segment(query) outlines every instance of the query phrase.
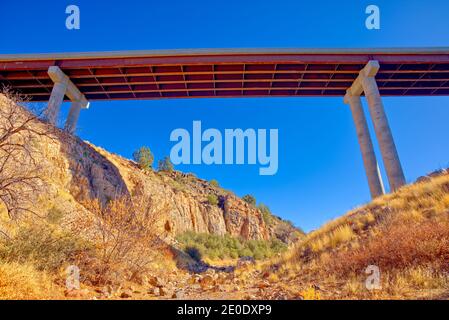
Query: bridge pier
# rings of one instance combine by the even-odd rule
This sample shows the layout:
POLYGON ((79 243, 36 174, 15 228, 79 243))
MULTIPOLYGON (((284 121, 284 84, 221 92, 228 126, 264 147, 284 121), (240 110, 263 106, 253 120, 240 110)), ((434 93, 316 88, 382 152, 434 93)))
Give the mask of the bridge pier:
POLYGON ((54 84, 47 108, 45 112, 45 119, 54 126, 56 124, 61 105, 66 94, 72 102, 68 117, 67 118, 64 129, 71 134, 75 132, 79 114, 81 109, 86 109, 89 107, 89 103, 85 97, 62 70, 57 66, 49 66, 48 73, 54 84))
POLYGON ((71 134, 74 134, 79 116, 81 108, 82 108, 82 102, 80 101, 72 101, 71 105, 67 119, 65 125, 64 130, 71 134))
POLYGON ((364 89, 365 95, 368 102, 368 106, 374 126, 377 139, 379 143, 391 190, 395 191, 407 183, 406 182, 405 178, 391 131, 384 109, 382 101, 376 81, 374 77, 362 77, 362 85, 364 89))
POLYGON ((61 82, 63 81, 59 81, 54 83, 51 94, 48 104, 47 108, 45 111, 45 119, 53 125, 56 125, 57 118, 60 110, 60 107, 63 102, 67 87, 67 83, 61 82))
POLYGON ((370 135, 366 118, 362 106, 360 95, 351 95, 350 91, 349 89, 345 97, 345 103, 349 104, 351 109, 356 129, 358 139, 361 151, 365 169, 372 198, 377 198, 385 193, 384 188, 372 142, 370 135))
MULTIPOLYGON (((345 96, 345 102, 350 104, 356 124, 357 132, 364 159, 365 168, 367 172, 371 193, 374 198, 380 191, 376 177, 374 171, 374 162, 376 162, 376 170, 378 173, 378 168, 365 119, 363 124, 362 115, 364 119, 363 109, 361 109, 360 96, 364 91, 368 103, 368 107, 374 126, 374 128, 381 152, 391 191, 395 191, 407 183, 405 178, 394 141, 375 78, 380 66, 378 62, 372 60, 360 71, 359 75, 345 96)), ((379 176, 380 186, 382 182, 379 176)))

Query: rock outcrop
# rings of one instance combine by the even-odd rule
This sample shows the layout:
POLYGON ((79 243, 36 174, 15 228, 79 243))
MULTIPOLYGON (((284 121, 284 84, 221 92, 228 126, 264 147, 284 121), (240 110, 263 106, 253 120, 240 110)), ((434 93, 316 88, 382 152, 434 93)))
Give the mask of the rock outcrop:
MULTIPOLYGON (((155 210, 160 213, 158 220, 166 233, 171 236, 190 230, 201 233, 228 234, 248 239, 268 239, 275 236, 287 242, 288 237, 281 237, 274 232, 273 226, 267 226, 260 211, 230 192, 194 176, 176 171, 170 172, 142 171, 136 163, 118 155, 112 154, 101 148, 57 130, 53 139, 45 136, 36 138, 37 147, 41 149, 43 156, 41 160, 45 169, 44 173, 48 188, 38 196, 39 200, 33 209, 45 215, 50 210, 58 210, 68 214, 85 210, 81 203, 88 199, 97 198, 103 203, 121 196, 135 198, 150 197, 155 210), (212 195, 218 199, 218 204, 210 203, 207 198, 212 195)), ((290 233, 296 229, 287 227, 290 233)), ((48 126, 40 122, 35 125, 48 126)), ((283 223, 280 219, 277 224, 283 223)))

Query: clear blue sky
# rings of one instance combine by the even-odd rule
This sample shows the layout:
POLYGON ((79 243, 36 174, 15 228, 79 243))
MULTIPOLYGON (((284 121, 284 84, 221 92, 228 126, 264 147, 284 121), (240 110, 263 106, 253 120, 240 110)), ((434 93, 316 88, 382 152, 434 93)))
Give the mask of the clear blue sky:
MULTIPOLYGON (((2 36, 0 42, 0 53, 67 52, 145 49, 287 47, 321 48, 346 47, 406 47, 449 46, 449 4, 448 0, 410 1, 299 1, 244 1, 240 0, 214 1, 20 1, 2 0, 0 4, 2 36), (368 4, 377 4, 381 10, 381 31, 370 31, 365 28, 365 9, 368 4), (65 28, 65 7, 71 4, 79 5, 81 12, 81 31, 70 31, 65 28)), ((172 144, 169 140, 170 132, 177 127, 190 128, 193 120, 202 120, 203 127, 224 128, 279 128, 279 170, 276 176, 259 176, 257 166, 179 166, 182 171, 191 171, 206 179, 217 179, 222 186, 242 195, 250 193, 271 207, 272 211, 308 231, 354 207, 369 201, 370 197, 350 110, 339 98, 270 98, 265 99, 215 99, 105 102, 93 102, 89 111, 82 111, 78 132, 82 138, 126 157, 131 157, 133 150, 143 145, 149 145, 158 159, 169 154, 172 144)), ((407 179, 410 183, 419 176, 435 169, 449 165, 449 97, 419 98, 385 98, 384 102, 407 179)), ((65 104, 63 115, 68 111, 65 104)))

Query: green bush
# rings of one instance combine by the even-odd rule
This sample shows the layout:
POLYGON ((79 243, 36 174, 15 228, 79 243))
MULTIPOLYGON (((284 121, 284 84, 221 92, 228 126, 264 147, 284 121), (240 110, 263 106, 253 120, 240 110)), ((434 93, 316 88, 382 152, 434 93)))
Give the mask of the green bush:
POLYGON ((152 166, 154 161, 154 157, 149 147, 141 147, 133 153, 133 158, 138 164, 141 169, 145 170, 149 170, 152 166))
POLYGON ((276 239, 268 241, 260 240, 245 240, 225 235, 221 236, 217 235, 201 233, 196 233, 189 231, 178 236, 177 239, 185 251, 190 254, 192 248, 197 249, 201 256, 214 260, 218 258, 223 259, 230 258, 234 259, 246 256, 252 257, 258 260, 269 258, 286 250, 288 246, 276 239))
POLYGON ((243 197, 242 196, 242 200, 246 202, 251 205, 256 206, 256 200, 254 196, 248 194, 243 197))
POLYGON ((209 204, 214 205, 218 205, 218 197, 214 194, 210 194, 207 196, 207 200, 209 204))
POLYGON ((23 263, 28 262, 34 263, 39 270, 55 271, 63 265, 71 263, 75 260, 77 253, 84 252, 91 250, 91 246, 84 240, 71 233, 65 231, 60 228, 50 224, 38 224, 40 225, 22 226, 14 237, 0 244, 0 260, 11 262, 23 263))

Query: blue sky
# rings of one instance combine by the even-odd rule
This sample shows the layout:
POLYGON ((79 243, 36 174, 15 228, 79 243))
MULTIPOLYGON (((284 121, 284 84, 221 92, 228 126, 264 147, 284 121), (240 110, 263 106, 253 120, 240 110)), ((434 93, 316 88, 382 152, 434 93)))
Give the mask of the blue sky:
MULTIPOLYGON (((449 46, 449 4, 448 0, 410 1, 301 1, 297 0, 283 1, 131 1, 114 2, 104 1, 18 1, 2 0, 0 4, 2 37, 0 43, 0 53, 66 52, 89 51, 198 48, 356 48, 449 46), (381 8, 381 30, 370 31, 365 28, 365 8, 372 3, 381 8), (65 27, 65 7, 71 4, 79 5, 81 12, 81 29, 69 31, 65 27)), ((222 186, 241 195, 249 193, 268 205, 275 213, 308 231, 354 207, 369 201, 370 197, 360 152, 350 111, 340 98, 249 98, 243 99, 194 99, 106 102, 93 102, 90 109, 82 112, 77 133, 84 139, 126 157, 131 157, 133 150, 143 145, 149 145, 157 159, 169 154, 172 144, 169 140, 170 131, 177 128, 191 128, 193 120, 201 120, 204 128, 275 128, 279 129, 279 172, 274 176, 258 176, 258 166, 178 166, 180 170, 193 172, 204 179, 217 179, 222 186)), ((417 177, 440 167, 449 166, 449 97, 414 97, 410 98, 385 98, 384 103, 407 180, 414 181, 417 177)), ((69 107, 65 104, 61 117, 65 116, 69 107)))

